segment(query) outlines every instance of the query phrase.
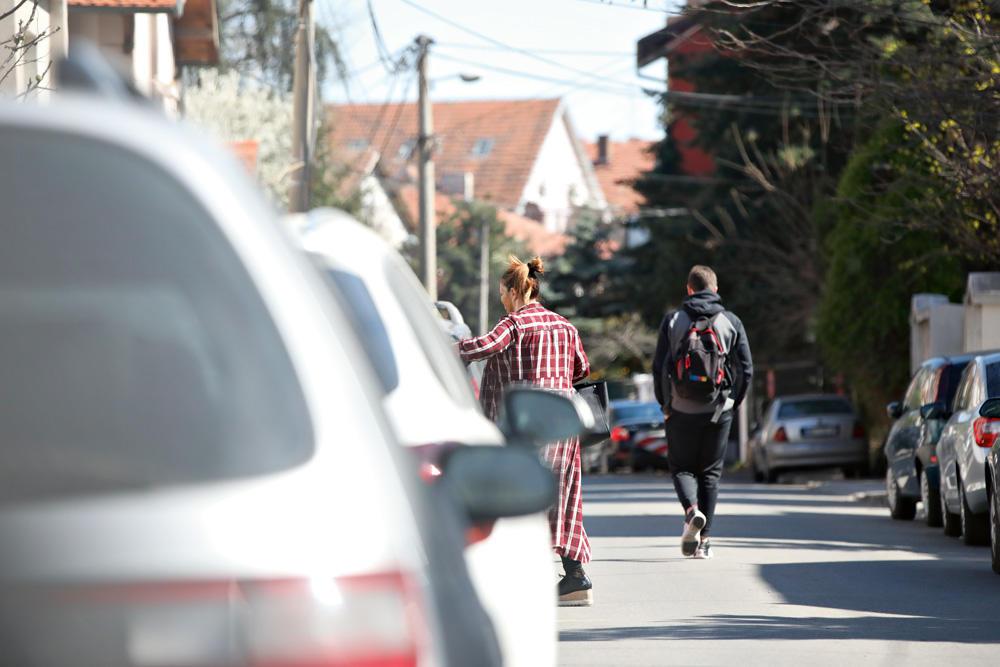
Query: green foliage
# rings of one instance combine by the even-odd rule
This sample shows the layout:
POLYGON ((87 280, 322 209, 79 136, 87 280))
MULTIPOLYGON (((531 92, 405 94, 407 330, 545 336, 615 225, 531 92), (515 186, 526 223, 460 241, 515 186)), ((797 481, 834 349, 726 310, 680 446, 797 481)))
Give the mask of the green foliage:
POLYGON ((947 251, 938 234, 910 229, 906 216, 919 215, 915 205, 929 198, 921 180, 913 178, 914 165, 902 149, 902 128, 893 124, 884 128, 855 154, 843 175, 838 191, 840 202, 833 215, 836 223, 827 241, 829 267, 823 299, 819 311, 819 339, 828 361, 847 376, 870 417, 880 417, 883 404, 900 397, 909 377, 909 313, 911 294, 930 291, 960 298, 964 284, 965 267, 947 251))
MULTIPOLYGON (((493 206, 480 202, 456 202, 456 212, 437 223, 437 254, 439 299, 450 301, 456 305, 475 334, 479 328, 478 320, 480 285, 480 247, 481 231, 484 225, 488 227, 490 238, 490 274, 488 283, 489 303, 488 327, 492 327, 504 312, 499 297, 499 278, 507 266, 509 256, 513 254, 523 259, 527 254, 522 244, 506 236, 503 222, 498 219, 496 210, 493 206)), ((412 264, 419 250, 412 247, 410 254, 412 264)))

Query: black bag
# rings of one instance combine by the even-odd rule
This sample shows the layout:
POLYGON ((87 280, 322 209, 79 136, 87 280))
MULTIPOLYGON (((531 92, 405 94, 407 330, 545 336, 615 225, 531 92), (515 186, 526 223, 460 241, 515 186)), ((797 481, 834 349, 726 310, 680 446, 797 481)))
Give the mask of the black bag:
POLYGON ((726 377, 726 352, 720 339, 714 328, 715 318, 702 317, 693 321, 686 335, 679 345, 676 356, 676 367, 670 370, 674 373, 675 388, 677 395, 686 399, 706 403, 716 403, 725 387, 726 377))
POLYGON ((594 416, 594 425, 580 435, 580 443, 582 447, 594 446, 602 443, 610 437, 610 425, 608 419, 608 404, 609 400, 607 383, 603 381, 581 383, 574 386, 580 397, 588 404, 594 416))

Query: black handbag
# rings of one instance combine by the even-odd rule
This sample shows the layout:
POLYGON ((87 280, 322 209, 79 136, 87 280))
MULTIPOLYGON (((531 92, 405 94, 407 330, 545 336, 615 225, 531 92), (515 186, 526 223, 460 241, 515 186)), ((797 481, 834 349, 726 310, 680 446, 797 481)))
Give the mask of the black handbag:
POLYGON ((580 444, 584 447, 594 446, 602 443, 610 438, 610 424, 608 420, 608 404, 609 400, 607 383, 603 381, 581 383, 574 386, 578 394, 589 406, 594 416, 594 425, 582 433, 580 437, 580 444))

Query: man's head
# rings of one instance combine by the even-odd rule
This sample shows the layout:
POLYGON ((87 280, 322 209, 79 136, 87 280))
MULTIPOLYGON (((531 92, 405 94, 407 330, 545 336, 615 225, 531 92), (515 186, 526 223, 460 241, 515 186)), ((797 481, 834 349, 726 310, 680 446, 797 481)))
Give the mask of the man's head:
POLYGON ((699 292, 709 290, 713 292, 718 292, 718 282, 716 274, 711 268, 701 265, 695 265, 689 272, 687 282, 687 291, 689 295, 699 292))

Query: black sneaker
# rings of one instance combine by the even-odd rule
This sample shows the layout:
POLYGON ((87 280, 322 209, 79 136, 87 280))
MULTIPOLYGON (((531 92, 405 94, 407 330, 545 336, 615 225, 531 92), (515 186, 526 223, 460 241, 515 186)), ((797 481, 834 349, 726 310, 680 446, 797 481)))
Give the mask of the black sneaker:
POLYGON ((699 545, 697 550, 694 555, 694 559, 709 559, 713 558, 713 554, 709 540, 704 540, 699 545))
POLYGON ((582 569, 568 574, 561 579, 558 584, 559 607, 565 607, 589 606, 593 605, 592 583, 582 569))

